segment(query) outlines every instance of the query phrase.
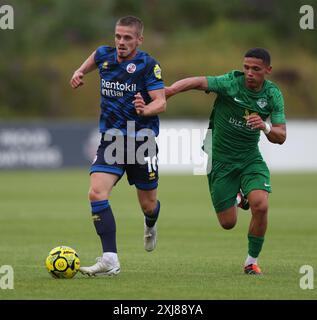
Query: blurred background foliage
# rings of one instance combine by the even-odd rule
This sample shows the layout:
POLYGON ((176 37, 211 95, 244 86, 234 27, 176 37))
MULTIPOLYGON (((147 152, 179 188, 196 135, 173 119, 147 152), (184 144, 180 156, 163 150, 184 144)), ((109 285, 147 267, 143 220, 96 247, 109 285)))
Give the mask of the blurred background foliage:
MULTIPOLYGON (((0 115, 1 119, 24 118, 69 118, 73 119, 94 118, 99 114, 99 82, 97 72, 87 75, 85 81, 85 86, 75 91, 70 88, 69 81, 73 73, 94 49, 103 44, 113 45, 113 33, 116 20, 123 15, 138 15, 145 23, 145 41, 140 49, 148 52, 156 58, 161 64, 166 85, 184 77, 196 75, 218 75, 234 69, 241 69, 243 56, 246 50, 252 47, 261 46, 270 50, 272 57, 273 72, 270 79, 276 82, 282 90, 286 101, 286 113, 288 118, 317 118, 317 30, 301 30, 299 26, 300 15, 299 10, 303 4, 311 4, 315 10, 315 21, 317 17, 317 0, 238 0, 106 0, 28 0, 10 0, 0 3, 12 5, 15 13, 14 30, 0 30, 0 115)), ((173 97, 168 103, 168 110, 162 117, 193 118, 209 117, 213 95, 207 95, 201 92, 190 92, 173 97)))

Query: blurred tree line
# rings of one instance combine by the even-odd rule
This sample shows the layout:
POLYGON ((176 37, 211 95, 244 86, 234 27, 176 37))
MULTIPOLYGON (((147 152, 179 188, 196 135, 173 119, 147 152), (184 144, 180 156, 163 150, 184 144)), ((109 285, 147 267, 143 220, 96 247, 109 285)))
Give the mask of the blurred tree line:
MULTIPOLYGON (((164 80, 168 84, 184 76, 203 74, 220 74, 240 66, 245 49, 256 46, 265 46, 271 51, 276 72, 272 79, 280 85, 285 93, 288 107, 288 117, 317 117, 317 93, 313 88, 317 86, 317 37, 316 30, 303 31, 299 27, 299 8, 304 4, 311 4, 317 13, 317 0, 276 1, 272 0, 123 0, 118 1, 114 0, 15 0, 4 2, 13 6, 15 15, 14 30, 0 30, 0 118, 27 117, 68 117, 85 118, 98 114, 98 75, 91 76, 79 93, 72 91, 68 84, 71 74, 96 47, 102 44, 113 45, 113 33, 116 20, 123 15, 138 15, 145 23, 145 43, 141 49, 147 51, 159 60, 164 72, 164 80)), ((210 98, 186 95, 176 99, 172 108, 165 116, 203 117, 209 114, 210 98)))

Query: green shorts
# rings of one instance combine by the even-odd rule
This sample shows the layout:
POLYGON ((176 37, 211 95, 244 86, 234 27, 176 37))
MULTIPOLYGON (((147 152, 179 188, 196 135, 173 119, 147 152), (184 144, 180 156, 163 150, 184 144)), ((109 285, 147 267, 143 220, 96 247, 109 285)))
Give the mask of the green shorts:
POLYGON ((260 159, 246 164, 228 163, 224 163, 214 160, 212 163, 212 170, 207 176, 209 185, 209 189, 213 205, 217 213, 221 212, 235 205, 237 193, 241 189, 245 196, 252 190, 264 190, 270 193, 271 192, 270 177, 270 173, 266 163, 260 159))

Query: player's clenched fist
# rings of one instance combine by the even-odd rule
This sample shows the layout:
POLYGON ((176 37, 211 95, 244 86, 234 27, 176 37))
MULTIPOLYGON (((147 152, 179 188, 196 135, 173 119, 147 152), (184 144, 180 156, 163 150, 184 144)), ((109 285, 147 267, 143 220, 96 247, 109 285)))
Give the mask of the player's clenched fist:
POLYGON ((133 102, 134 105, 137 113, 139 115, 144 115, 145 105, 146 107, 145 102, 141 94, 139 93, 138 92, 135 96, 134 95, 135 99, 133 102))
POLYGON ((256 129, 263 130, 265 129, 265 124, 261 117, 260 116, 256 114, 251 114, 247 119, 247 125, 251 127, 252 129, 256 129))
POLYGON ((84 75, 83 72, 79 71, 75 71, 70 81, 70 85, 71 85, 73 89, 75 89, 84 84, 83 79, 84 75))

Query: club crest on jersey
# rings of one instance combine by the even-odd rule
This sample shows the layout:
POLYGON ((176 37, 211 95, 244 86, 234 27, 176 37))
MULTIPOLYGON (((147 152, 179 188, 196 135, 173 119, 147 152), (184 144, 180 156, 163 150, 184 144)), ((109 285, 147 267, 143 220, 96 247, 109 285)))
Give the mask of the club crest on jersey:
POLYGON ((157 79, 161 79, 162 78, 161 73, 161 69, 159 65, 157 64, 156 64, 153 71, 154 71, 154 74, 157 79))
POLYGON ((108 63, 109 62, 105 61, 102 66, 102 69, 107 69, 108 67, 108 63))
POLYGON ((245 109, 245 112, 243 117, 247 122, 249 118, 249 116, 254 115, 258 115, 258 113, 256 112, 252 112, 250 111, 249 113, 249 110, 245 109))
POLYGON ((133 63, 129 63, 126 69, 128 73, 134 73, 136 70, 136 65, 133 63))
POLYGON ((262 109, 267 105, 267 103, 266 99, 262 98, 261 98, 257 101, 257 105, 262 109))

